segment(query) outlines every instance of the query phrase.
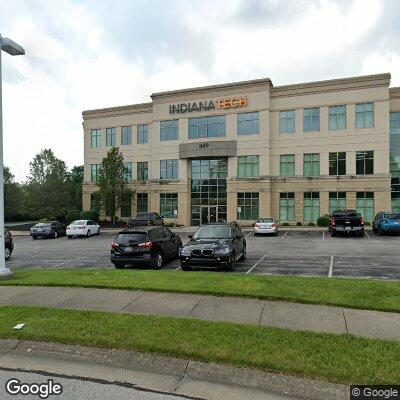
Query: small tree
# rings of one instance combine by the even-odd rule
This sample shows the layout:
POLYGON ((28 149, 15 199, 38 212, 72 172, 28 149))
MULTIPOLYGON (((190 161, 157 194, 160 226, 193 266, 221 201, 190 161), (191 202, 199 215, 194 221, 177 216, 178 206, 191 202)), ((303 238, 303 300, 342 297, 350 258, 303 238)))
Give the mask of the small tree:
POLYGON ((3 171, 4 177, 4 211, 6 220, 11 220, 21 216, 22 212, 23 197, 23 191, 21 185, 14 181, 14 176, 8 167, 4 167, 3 171))
POLYGON ((118 147, 113 147, 102 161, 99 175, 98 184, 99 190, 98 192, 102 208, 106 210, 106 214, 110 217, 113 223, 115 223, 116 217, 116 211, 121 205, 123 196, 128 195, 132 195, 133 192, 129 189, 127 187, 125 176, 128 171, 124 164, 124 158, 118 147))

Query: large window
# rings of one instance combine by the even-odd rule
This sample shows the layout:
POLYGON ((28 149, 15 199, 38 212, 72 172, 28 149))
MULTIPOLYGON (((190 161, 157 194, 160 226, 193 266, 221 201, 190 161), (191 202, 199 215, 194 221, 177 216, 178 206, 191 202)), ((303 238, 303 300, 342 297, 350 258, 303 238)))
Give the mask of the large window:
POLYGON ((142 212, 148 212, 148 194, 146 193, 138 193, 137 196, 137 213, 142 212))
POLYGON ((125 194, 127 195, 123 195, 121 201, 121 217, 124 218, 130 218, 132 215, 132 199, 130 194, 125 194))
POLYGON ((346 106, 344 105, 340 105, 338 106, 333 106, 329 107, 329 129, 332 130, 341 130, 346 129, 346 106))
POLYGON ((332 213, 336 210, 344 210, 347 208, 346 204, 347 206, 346 192, 329 192, 329 214, 332 215, 332 213))
POLYGON ((280 158, 280 176, 283 177, 291 176, 295 176, 295 157, 292 153, 288 155, 281 155, 280 158))
POLYGON ((148 179, 148 162, 146 161, 144 162, 138 162, 137 165, 137 180, 140 181, 147 181, 148 179))
POLYGON ((112 147, 116 145, 116 128, 107 128, 106 131, 106 146, 112 147))
POLYGON ((359 212, 365 220, 366 221, 371 222, 374 218, 375 213, 374 198, 374 193, 372 192, 357 192, 356 195, 356 206, 357 212, 359 212))
POLYGON ((390 133, 393 134, 400 134, 400 112, 391 112, 390 115, 390 133))
POLYGON ((121 129, 121 145, 131 145, 132 143, 132 127, 130 126, 123 126, 121 129))
POLYGON ((93 148, 97 148, 101 147, 101 130, 99 129, 95 129, 91 130, 91 147, 93 148))
POLYGON ((248 156, 242 156, 238 157, 238 176, 239 178, 250 177, 258 177, 259 175, 259 156, 257 155, 252 155, 248 156))
POLYGON ((290 110, 288 111, 284 111, 280 112, 279 132, 282 133, 294 133, 295 131, 295 112, 294 110, 290 110))
POLYGON ((329 175, 345 175, 346 173, 346 153, 344 152, 336 152, 334 153, 329 153, 329 175))
POLYGON ((400 177, 396 177, 398 178, 392 178, 391 181, 391 185, 392 193, 391 191, 392 209, 394 211, 400 211, 400 177))
POLYGON ((238 114, 237 119, 237 131, 238 135, 260 134, 259 133, 259 112, 255 112, 251 113, 242 113, 238 114))
POLYGON ((226 136, 226 121, 225 114, 221 116, 199 117, 193 118, 189 118, 189 130, 188 135, 189 139, 203 138, 212 137, 219 137, 226 136))
POLYGON ((160 139, 161 141, 172 140, 177 140, 179 137, 179 120, 167 120, 165 121, 161 121, 160 124, 160 139))
POLYGON ((320 175, 320 155, 317 153, 313 153, 309 154, 304 154, 303 165, 304 171, 304 176, 307 177, 315 177, 320 175))
POLYGON ((148 137, 149 125, 147 124, 137 125, 137 143, 140 144, 148 143, 148 137))
POLYGON ((295 221, 295 195, 292 191, 287 193, 280 193, 279 216, 280 221, 283 222, 291 221, 295 221))
POLYGON ((303 110, 303 128, 304 132, 313 131, 319 131, 320 129, 320 109, 318 108, 308 108, 303 110))
POLYGON ((320 196, 319 192, 305 192, 304 195, 304 222, 312 222, 316 223, 318 218, 320 217, 320 196))
POLYGON ((237 207, 238 205, 237 216, 238 220, 256 220, 259 216, 259 193, 249 192, 243 192, 237 194, 237 207))
POLYGON ((356 128, 369 128, 374 126, 374 103, 370 102, 372 103, 366 103, 356 104, 356 128))
POLYGON ((160 193, 160 214, 165 218, 177 218, 178 212, 178 194, 176 193, 160 193), (176 211, 176 215, 175 213, 174 211, 176 211))
POLYGON ((167 180, 178 179, 178 160, 174 159, 170 159, 172 160, 161 160, 160 163, 160 179, 167 180))
POLYGON ((358 175, 362 175, 373 174, 374 172, 374 152, 372 151, 357 151, 356 154, 356 174, 358 175))
POLYGON ((99 177, 101 166, 100 164, 93 164, 95 165, 91 165, 91 181, 94 182, 98 182, 99 178, 99 177))
POLYGON ((131 181, 132 181, 132 162, 125 162, 124 165, 125 169, 124 174, 124 180, 128 182, 131 181))

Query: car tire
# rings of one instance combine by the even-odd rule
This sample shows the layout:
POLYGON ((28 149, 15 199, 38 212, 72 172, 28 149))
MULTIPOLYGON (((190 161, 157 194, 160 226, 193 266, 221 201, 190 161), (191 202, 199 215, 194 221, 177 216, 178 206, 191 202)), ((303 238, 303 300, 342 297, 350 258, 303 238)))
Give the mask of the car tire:
POLYGON ((161 252, 158 252, 155 257, 155 268, 157 269, 161 269, 163 265, 164 261, 163 256, 161 252))
POLYGON ((184 264, 181 264, 181 267, 182 271, 190 271, 193 269, 189 266, 184 264))
POLYGON ((125 266, 125 264, 116 262, 115 261, 114 266, 116 269, 123 269, 125 266))
POLYGON ((332 231, 331 232, 331 237, 335 237, 336 236, 336 232, 332 231))
POLYGON ((363 230, 362 232, 361 230, 358 236, 360 237, 364 237, 365 235, 365 231, 363 230))
POLYGON ((71 235, 67 235, 68 240, 69 239, 72 239, 72 236, 71 235))
POLYGON ((258 236, 258 233, 254 232, 254 236, 258 236))
POLYGON ((247 250, 245 245, 244 247, 243 253, 242 255, 239 259, 239 261, 244 261, 246 259, 247 255, 247 250))
POLYGON ((86 236, 88 239, 91 235, 91 234, 90 230, 88 230, 86 236))
POLYGON ((5 250, 5 260, 9 260, 11 257, 12 251, 10 247, 6 247, 5 250))
POLYGON ((236 258, 234 253, 232 253, 230 260, 225 269, 226 271, 233 272, 235 271, 236 262, 236 258))
POLYGON ((99 228, 97 232, 97 235, 101 235, 101 229, 99 228))
POLYGON ((53 235, 54 240, 55 239, 58 238, 58 233, 56 230, 53 235))
POLYGON ((37 240, 37 237, 36 236, 32 236, 33 241, 34 240, 37 240))
POLYGON ((377 230, 377 234, 378 236, 382 236, 383 234, 383 232, 380 226, 378 226, 377 230))

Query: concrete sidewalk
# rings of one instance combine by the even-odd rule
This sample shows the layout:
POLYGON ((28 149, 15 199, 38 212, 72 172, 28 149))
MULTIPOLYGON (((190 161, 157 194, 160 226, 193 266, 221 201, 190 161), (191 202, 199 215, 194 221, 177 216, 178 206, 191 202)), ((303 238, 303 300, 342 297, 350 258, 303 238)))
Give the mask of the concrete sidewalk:
POLYGON ((82 310, 90 310, 136 314, 170 316, 184 318, 193 318, 211 321, 221 321, 300 330, 338 334, 351 334, 357 336, 380 339, 400 341, 400 313, 369 311, 336 307, 284 302, 276 302, 252 299, 189 294, 102 289, 50 287, 1 286, 0 291, 0 305, 27 305, 82 310))

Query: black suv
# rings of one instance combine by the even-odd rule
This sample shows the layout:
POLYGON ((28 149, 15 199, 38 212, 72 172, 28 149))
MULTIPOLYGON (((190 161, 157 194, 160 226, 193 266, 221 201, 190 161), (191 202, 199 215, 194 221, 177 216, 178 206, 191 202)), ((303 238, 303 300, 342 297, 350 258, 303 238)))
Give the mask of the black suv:
POLYGON ((180 237, 172 232, 168 228, 161 226, 156 227, 144 227, 135 229, 133 228, 121 231, 114 240, 112 244, 110 259, 116 268, 123 268, 127 265, 151 265, 160 270, 165 260, 170 259, 174 259, 179 257, 179 251, 182 245, 180 237))
POLYGON ((135 218, 128 221, 127 224, 128 228, 130 227, 141 226, 164 225, 164 222, 162 216, 155 212, 141 212, 137 214, 135 218))
POLYGON ((213 223, 200 226, 194 235, 189 236, 190 241, 182 247, 180 254, 180 260, 182 271, 190 270, 193 266, 203 267, 204 266, 211 266, 226 270, 233 271, 237 260, 244 260, 246 257, 246 241, 242 230, 239 224, 234 222, 230 223, 213 223))
POLYGON ((13 239, 11 233, 7 230, 5 230, 5 259, 8 260, 9 260, 12 254, 14 248, 13 239))

